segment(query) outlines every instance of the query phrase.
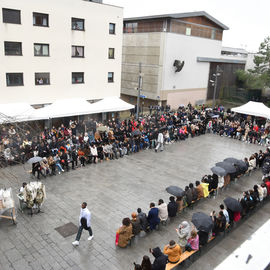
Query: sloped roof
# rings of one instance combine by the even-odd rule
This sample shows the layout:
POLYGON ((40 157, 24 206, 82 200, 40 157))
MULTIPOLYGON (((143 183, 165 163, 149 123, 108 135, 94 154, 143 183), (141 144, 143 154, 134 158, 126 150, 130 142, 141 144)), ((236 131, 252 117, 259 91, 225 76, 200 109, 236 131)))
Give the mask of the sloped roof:
POLYGON ((204 11, 199 11, 195 12, 191 12, 181 13, 170 14, 156 15, 139 17, 125 18, 124 17, 124 22, 127 21, 146 20, 152 19, 167 18, 182 19, 180 18, 196 17, 203 16, 207 18, 216 24, 224 30, 229 30, 229 27, 228 27, 204 11))

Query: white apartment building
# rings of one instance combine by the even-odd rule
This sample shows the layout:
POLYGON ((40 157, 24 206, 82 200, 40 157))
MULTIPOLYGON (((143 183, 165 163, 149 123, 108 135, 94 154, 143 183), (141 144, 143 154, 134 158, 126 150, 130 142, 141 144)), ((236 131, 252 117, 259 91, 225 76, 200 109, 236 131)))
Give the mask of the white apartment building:
POLYGON ((26 102, 35 105, 47 104, 59 99, 81 97, 90 100, 101 99, 108 96, 120 96, 122 49, 123 8, 104 4, 99 0, 93 1, 79 0, 0 0, 0 103, 26 102))

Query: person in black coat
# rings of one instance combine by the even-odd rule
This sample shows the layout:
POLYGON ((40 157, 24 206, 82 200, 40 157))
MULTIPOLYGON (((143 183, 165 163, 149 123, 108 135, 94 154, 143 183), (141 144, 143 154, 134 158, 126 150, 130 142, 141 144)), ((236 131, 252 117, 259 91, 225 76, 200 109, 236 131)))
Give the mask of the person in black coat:
POLYGON ((166 265, 167 263, 168 257, 162 253, 159 247, 157 247, 151 250, 150 248, 150 251, 155 258, 155 259, 152 265, 152 270, 164 270, 166 269, 166 265))
POLYGON ((188 187, 190 186, 186 186, 185 188, 185 192, 186 202, 189 206, 190 205, 192 201, 192 192, 190 188, 188 187))
POLYGON ((170 201, 167 206, 168 212, 168 216, 171 217, 175 217, 177 213, 178 207, 177 203, 175 202, 175 198, 176 197, 172 196, 168 199, 170 199, 170 201))
POLYGON ((190 188, 192 195, 192 201, 196 201, 198 197, 197 191, 195 187, 194 189, 194 185, 191 183, 190 182, 189 187, 190 188))

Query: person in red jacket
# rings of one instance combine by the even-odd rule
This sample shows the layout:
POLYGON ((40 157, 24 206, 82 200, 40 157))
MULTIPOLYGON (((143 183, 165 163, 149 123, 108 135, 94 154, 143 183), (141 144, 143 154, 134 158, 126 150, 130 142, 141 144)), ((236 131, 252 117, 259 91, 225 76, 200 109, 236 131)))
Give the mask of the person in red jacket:
POLYGON ((270 182, 268 177, 263 180, 267 188, 267 194, 269 197, 270 193, 270 182))

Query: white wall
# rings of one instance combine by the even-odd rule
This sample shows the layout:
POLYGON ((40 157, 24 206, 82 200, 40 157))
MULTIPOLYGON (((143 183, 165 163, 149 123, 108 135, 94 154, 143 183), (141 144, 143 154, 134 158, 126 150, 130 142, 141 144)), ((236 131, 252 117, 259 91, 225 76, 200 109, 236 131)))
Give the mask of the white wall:
POLYGON ((166 36, 164 51, 163 74, 163 79, 162 90, 196 89, 207 88, 208 82, 209 67, 209 63, 197 62, 197 57, 203 57, 220 58, 220 53, 222 44, 221 41, 203 38, 189 36, 176 34, 172 33, 164 33, 166 36), (175 59, 185 61, 185 64, 183 68, 179 73, 175 73, 173 65, 175 59))
POLYGON ((0 97, 1 95, 0 103, 17 102, 28 102, 31 104, 37 104, 50 103, 57 99, 73 97, 82 97, 88 99, 99 99, 108 96, 120 96, 121 70, 122 44, 122 32, 123 12, 122 8, 101 4, 79 0, 0 0, 0 7, 0 97), (2 8, 21 9, 21 25, 3 23, 2 14, 2 8), (4 41, 15 41, 22 42, 22 48, 23 56, 4 56, 4 41), (6 87, 6 73, 13 73, 20 72, 24 72, 24 86, 12 87, 6 87), (33 43, 50 43, 50 57, 34 57, 33 43), (33 26, 33 12, 45 13, 49 14, 49 27, 43 27, 33 26), (35 72, 50 72, 50 85, 35 86, 34 77, 35 72), (71 17, 80 18, 85 18, 85 31, 71 31, 71 17), (71 45, 80 45, 85 46, 85 58, 71 58, 71 45), (71 83, 71 72, 84 72, 84 77, 85 83, 76 85, 71 83), (116 35, 109 35, 109 23, 116 23, 116 35), (115 60, 108 59, 108 47, 115 48, 115 60), (114 72, 114 83, 107 83, 107 72, 114 72))

